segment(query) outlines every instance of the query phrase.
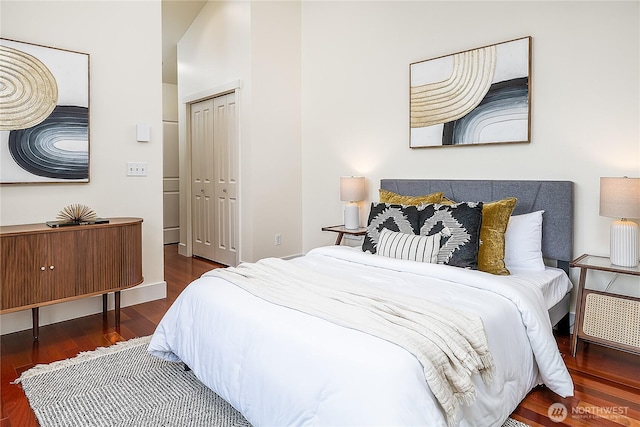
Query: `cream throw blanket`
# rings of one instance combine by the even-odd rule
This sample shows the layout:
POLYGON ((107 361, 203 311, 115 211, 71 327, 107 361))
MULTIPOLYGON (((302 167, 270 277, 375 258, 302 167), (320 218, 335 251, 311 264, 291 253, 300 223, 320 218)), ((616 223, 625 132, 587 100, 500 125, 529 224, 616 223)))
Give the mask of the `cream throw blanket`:
POLYGON ((254 263, 245 263, 235 268, 217 269, 210 272, 206 276, 218 276, 269 302, 301 311, 346 327, 358 330, 386 340, 400 346, 414 355, 422 365, 426 380, 431 390, 443 408, 449 425, 454 425, 457 417, 457 408, 460 403, 469 405, 476 399, 476 392, 470 377, 478 372, 485 383, 490 383, 495 368, 488 346, 485 331, 480 317, 460 312, 426 300, 401 296, 391 290, 383 290, 360 282, 343 280, 276 258, 268 258, 254 263))

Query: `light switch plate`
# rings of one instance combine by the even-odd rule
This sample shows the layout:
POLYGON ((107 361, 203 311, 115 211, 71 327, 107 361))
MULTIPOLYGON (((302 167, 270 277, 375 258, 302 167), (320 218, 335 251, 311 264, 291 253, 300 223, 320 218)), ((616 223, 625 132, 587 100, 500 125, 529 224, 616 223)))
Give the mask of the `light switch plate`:
POLYGON ((147 176, 147 163, 145 162, 127 162, 127 176, 147 176))
POLYGON ((148 124, 140 123, 138 124, 137 125, 137 141, 140 142, 149 142, 150 140, 150 127, 148 124))

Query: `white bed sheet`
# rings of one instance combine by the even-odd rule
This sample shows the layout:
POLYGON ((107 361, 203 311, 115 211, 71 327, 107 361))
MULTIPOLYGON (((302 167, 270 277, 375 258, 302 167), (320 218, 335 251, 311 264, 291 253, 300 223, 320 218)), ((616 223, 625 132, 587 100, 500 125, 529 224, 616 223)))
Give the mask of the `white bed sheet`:
POLYGON ((567 293, 571 291, 573 285, 565 272, 561 269, 547 266, 544 271, 534 272, 524 272, 520 273, 515 270, 510 277, 513 282, 519 284, 526 283, 526 285, 531 285, 537 287, 542 293, 546 308, 550 309, 563 299, 567 293))
MULTIPOLYGON (((404 425, 445 426, 446 422, 442 411, 427 385, 419 361, 407 351, 387 341, 290 309, 265 302, 227 281, 205 275, 188 286, 168 311, 155 332, 149 347, 150 353, 168 360, 185 362, 200 380, 239 410, 254 426, 343 425, 404 425)), ((494 381, 488 386, 476 375, 477 400, 473 405, 459 409, 459 419, 462 426, 499 426, 533 387, 544 382, 562 396, 573 395, 573 385, 553 338, 541 290, 527 280, 502 277, 452 267, 395 260, 335 246, 313 250, 308 255, 291 261, 342 278, 353 275, 370 280, 371 286, 392 286, 400 293, 426 296, 442 303, 482 317, 496 366, 494 381), (506 295, 499 295, 489 288, 503 288, 506 295)))

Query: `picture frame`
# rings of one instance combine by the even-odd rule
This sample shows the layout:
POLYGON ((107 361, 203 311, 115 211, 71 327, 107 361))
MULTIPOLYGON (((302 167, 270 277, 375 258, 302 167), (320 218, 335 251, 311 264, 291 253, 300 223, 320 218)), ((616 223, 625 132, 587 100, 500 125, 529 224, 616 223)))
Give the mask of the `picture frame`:
POLYGON ((90 54, 8 39, 0 38, 0 71, 3 75, 3 87, 0 93, 0 115, 2 119, 0 126, 0 184, 51 183, 89 183, 89 135, 89 74, 90 54))
POLYGON ((410 148, 424 148, 513 143, 529 143, 531 131, 531 36, 520 38, 410 64, 410 148))

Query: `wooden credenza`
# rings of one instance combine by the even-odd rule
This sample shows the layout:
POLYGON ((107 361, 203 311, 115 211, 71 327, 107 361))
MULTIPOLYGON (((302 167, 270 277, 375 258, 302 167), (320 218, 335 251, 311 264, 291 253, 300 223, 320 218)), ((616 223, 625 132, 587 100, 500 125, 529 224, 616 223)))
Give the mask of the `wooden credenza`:
POLYGON ((120 313, 120 291, 143 282, 142 269, 142 218, 110 218, 109 223, 51 228, 43 224, 31 224, 0 227, 0 315, 32 308, 34 340, 38 338, 38 307, 103 294, 103 313, 107 308, 107 293, 115 292, 115 324, 119 327, 120 313))

